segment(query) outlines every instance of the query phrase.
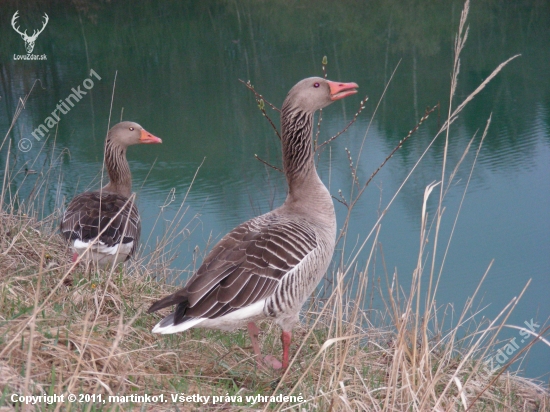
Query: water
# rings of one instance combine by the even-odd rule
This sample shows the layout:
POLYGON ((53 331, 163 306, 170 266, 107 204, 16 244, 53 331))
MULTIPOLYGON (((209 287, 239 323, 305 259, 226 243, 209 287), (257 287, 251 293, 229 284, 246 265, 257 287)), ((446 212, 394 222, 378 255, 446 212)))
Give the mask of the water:
MULTIPOLYGON (((143 220, 143 239, 147 238, 163 201, 174 187, 176 200, 165 209, 169 216, 183 199, 198 167, 202 164, 187 199, 187 222, 196 214, 201 219, 190 240, 182 245, 175 267, 189 265, 195 244, 203 251, 210 235, 217 239, 239 223, 280 204, 285 199, 285 178, 254 159, 254 153, 275 165, 281 165, 280 143, 259 111, 252 95, 237 79, 250 80, 267 99, 279 107, 288 90, 303 77, 322 75, 321 60, 327 55, 329 79, 358 82, 360 93, 326 108, 320 139, 325 140, 340 130, 353 117, 363 96, 370 96, 358 121, 323 152, 318 172, 336 197, 340 188, 348 200, 351 183, 346 147, 356 159, 369 124, 357 173, 360 182, 364 182, 423 115, 426 106, 441 105, 375 178, 353 211, 346 251, 364 240, 376 220, 430 142, 447 113, 454 38, 462 5, 459 1, 419 5, 415 2, 302 2, 290 5, 286 2, 213 2, 166 4, 123 2, 75 6, 61 1, 47 6, 37 2, 1 4, 0 76, 2 137, 8 130, 19 98, 24 97, 39 78, 9 138, 14 146, 25 137, 33 144, 28 152, 16 151, 18 164, 37 159, 35 170, 48 153, 58 154, 67 147, 71 155, 62 155, 63 180, 51 186, 45 200, 45 213, 55 208, 57 191, 66 198, 87 187, 96 187, 108 117, 136 121, 165 141, 161 146, 132 147, 128 153, 143 220), (57 140, 37 141, 30 135, 68 95, 89 77, 95 84, 58 123, 57 140), (24 42, 8 23, 17 9, 21 28, 39 28, 44 11, 49 15, 49 23, 37 39, 33 53, 48 56, 46 61, 15 61, 13 55, 25 54, 24 42), (394 68, 398 68, 375 115, 375 109, 394 68), (92 68, 101 80, 89 75, 92 68)), ((454 232, 438 292, 438 305, 452 304, 458 313, 494 258, 494 262, 480 291, 482 315, 493 319, 531 278, 531 284, 507 323, 518 325, 533 319, 541 326, 550 316, 550 159, 550 5, 543 1, 496 3, 478 0, 471 5, 469 39, 463 52, 455 107, 479 85, 503 60, 520 53, 461 113, 451 129, 447 176, 454 168, 469 140, 477 133, 473 148, 461 167, 446 198, 440 252, 445 247, 468 180, 477 145, 490 114, 493 118, 469 185, 454 232)), ((441 178, 444 139, 440 137, 426 154, 384 217, 379 239, 389 273, 397 271, 402 285, 408 285, 417 260, 422 200, 425 186, 441 178)), ((550 349, 538 343, 522 366, 527 376, 538 377, 550 371, 550 349)), ((32 175, 19 187, 24 198, 34 182, 32 175)), ((345 218, 345 207, 335 202, 340 228, 345 218)), ((427 206, 432 217, 439 194, 435 191, 427 206)), ((7 143, 0 152, 0 168, 5 169, 7 143)), ((378 263, 373 278, 385 277, 378 263)), ((502 337, 518 336, 516 330, 508 330, 502 337)), ((377 293, 372 305, 382 307, 377 293)), ((268 111, 277 124, 276 112, 268 111)))

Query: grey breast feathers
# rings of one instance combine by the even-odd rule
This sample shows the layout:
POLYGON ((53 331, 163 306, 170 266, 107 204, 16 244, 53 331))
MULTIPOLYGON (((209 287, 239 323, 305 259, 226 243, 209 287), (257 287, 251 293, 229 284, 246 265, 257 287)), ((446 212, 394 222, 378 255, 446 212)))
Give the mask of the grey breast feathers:
POLYGON ((301 262, 305 256, 317 247, 317 238, 313 229, 303 222, 269 213, 253 219, 238 226, 220 240, 209 253, 196 273, 190 278, 185 288, 153 304, 149 310, 151 312, 178 303, 173 324, 179 324, 183 318, 216 318, 252 304, 270 296, 284 276, 301 262))
POLYGON ((138 210, 133 201, 118 194, 94 192, 85 192, 72 199, 63 217, 59 229, 67 241, 73 241, 77 239, 84 241, 89 241, 94 239, 103 231, 99 239, 103 243, 109 246, 113 246, 122 243, 134 242, 131 253, 132 255, 139 241, 141 226, 138 210))

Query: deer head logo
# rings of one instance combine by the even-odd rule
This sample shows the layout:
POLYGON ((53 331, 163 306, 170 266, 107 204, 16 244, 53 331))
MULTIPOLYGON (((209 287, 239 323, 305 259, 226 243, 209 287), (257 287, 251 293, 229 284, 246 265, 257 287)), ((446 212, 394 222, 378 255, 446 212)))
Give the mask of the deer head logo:
POLYGON ((22 38, 25 42, 25 46, 28 54, 32 53, 35 45, 35 42, 39 34, 43 31, 47 24, 49 20, 48 14, 44 13, 44 20, 42 28, 39 30, 34 30, 32 35, 30 36, 27 35, 26 30, 22 33, 16 25, 17 23, 16 21, 18 17, 18 11, 16 11, 11 21, 12 26, 15 31, 20 34, 22 38))

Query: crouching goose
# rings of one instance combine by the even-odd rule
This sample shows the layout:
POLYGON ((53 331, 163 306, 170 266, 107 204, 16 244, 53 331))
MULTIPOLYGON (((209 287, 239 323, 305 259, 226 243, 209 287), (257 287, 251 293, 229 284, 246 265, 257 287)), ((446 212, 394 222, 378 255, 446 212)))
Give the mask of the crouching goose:
POLYGON ((357 84, 332 82, 321 78, 307 78, 296 84, 287 95, 281 110, 282 145, 284 169, 288 184, 288 194, 283 206, 239 225, 220 240, 206 257, 198 270, 188 281, 184 288, 154 303, 149 309, 149 313, 176 304, 175 312, 162 319, 154 328, 152 332, 165 334, 179 332, 194 327, 214 328, 228 331, 247 325, 253 348, 258 360, 274 368, 287 368, 292 330, 303 304, 313 291, 328 268, 335 247, 336 221, 332 198, 316 172, 311 139, 314 112, 337 100, 356 93, 357 84), (272 356, 261 357, 258 339, 259 330, 254 322, 264 318, 273 318, 282 329, 282 364, 272 356))
POLYGON ((110 129, 105 140, 104 162, 109 176, 109 183, 98 191, 85 192, 74 197, 68 206, 61 220, 60 231, 74 251, 73 262, 77 259, 79 255, 85 254, 83 259, 97 263, 101 267, 126 261, 134 252, 139 242, 141 227, 139 213, 131 197, 132 181, 129 165, 125 156, 128 145, 162 143, 161 139, 149 133, 138 124, 131 122, 121 122, 110 129))

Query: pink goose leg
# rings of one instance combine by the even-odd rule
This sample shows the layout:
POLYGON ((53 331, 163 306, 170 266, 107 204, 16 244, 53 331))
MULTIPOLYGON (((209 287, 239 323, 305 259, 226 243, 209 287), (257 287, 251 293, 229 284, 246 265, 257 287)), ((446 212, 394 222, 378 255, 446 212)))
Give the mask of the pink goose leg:
POLYGON ((282 331, 281 338, 283 350, 282 368, 287 369, 289 362, 289 352, 291 340, 291 331, 282 331))
POLYGON ((258 341, 259 329, 254 322, 250 322, 246 325, 251 339, 253 350, 256 356, 258 365, 260 367, 264 365, 270 366, 274 369, 280 369, 282 366, 281 362, 276 359, 274 356, 268 355, 262 358, 260 347, 258 341))

